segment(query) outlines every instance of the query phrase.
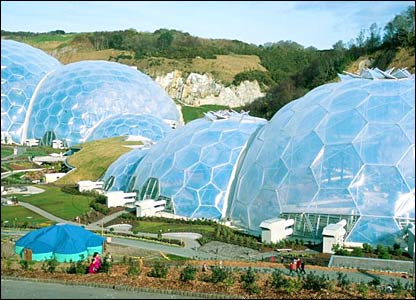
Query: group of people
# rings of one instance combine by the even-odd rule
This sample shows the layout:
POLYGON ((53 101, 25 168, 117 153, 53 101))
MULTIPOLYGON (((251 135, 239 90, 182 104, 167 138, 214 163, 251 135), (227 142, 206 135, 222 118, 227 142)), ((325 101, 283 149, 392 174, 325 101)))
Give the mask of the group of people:
POLYGON ((98 271, 101 267, 101 258, 98 252, 95 252, 93 255, 91 262, 88 269, 88 273, 97 273, 98 271))
POLYGON ((289 265, 289 271, 290 269, 289 275, 292 276, 296 273, 305 274, 306 274, 305 267, 305 263, 303 259, 302 258, 292 259, 289 265))

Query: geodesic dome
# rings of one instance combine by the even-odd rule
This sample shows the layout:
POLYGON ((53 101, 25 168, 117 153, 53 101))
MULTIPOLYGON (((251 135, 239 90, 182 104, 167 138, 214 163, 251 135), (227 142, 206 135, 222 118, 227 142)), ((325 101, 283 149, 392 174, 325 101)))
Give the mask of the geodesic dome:
POLYGON ((278 111, 269 123, 260 130, 249 147, 236 181, 236 187, 231 198, 230 217, 235 225, 258 234, 262 220, 279 217, 295 219, 294 235, 318 238, 322 232, 322 227, 343 219, 348 220, 346 242, 393 244, 400 237, 402 228, 407 224, 414 222, 415 212, 414 200, 415 176, 415 78, 389 79, 388 74, 380 79, 380 72, 368 72, 368 76, 376 79, 351 78, 337 83, 326 84, 311 91, 303 97, 291 102, 278 111))
POLYGON ((106 192, 115 191, 121 191, 126 192, 132 187, 129 187, 129 183, 134 181, 135 179, 134 171, 139 163, 147 153, 149 149, 148 147, 140 147, 132 150, 122 155, 114 162, 109 166, 102 179, 104 183, 104 189, 106 192))
POLYGON ((158 141, 166 135, 167 133, 172 131, 171 127, 160 119, 151 115, 143 114, 123 114, 121 115, 116 115, 106 119, 97 125, 91 133, 86 139, 88 141, 107 138, 124 135, 139 137, 145 140, 158 141))
POLYGON ((219 219, 225 215, 228 196, 237 161, 251 134, 266 123, 266 120, 232 112, 224 112, 220 113, 208 113, 205 118, 197 119, 176 130, 151 148, 148 153, 139 164, 135 172, 136 178, 132 187, 138 194, 140 199, 167 199, 167 207, 173 211, 176 215, 195 218, 208 218, 219 219))
POLYGON ((174 102, 161 87, 156 84, 150 77, 128 66, 117 63, 104 61, 82 61, 66 65, 58 69, 45 80, 40 88, 33 105, 33 109, 29 121, 27 138, 39 138, 47 131, 54 131, 59 139, 65 139, 68 145, 85 141, 99 124, 109 118, 125 113, 141 115, 150 115, 179 124, 179 113, 174 102))
POLYGON ((39 83, 48 73, 61 65, 58 60, 38 49, 26 44, 2 39, 1 42, 1 132, 11 137, 14 142, 20 142, 24 123, 31 99, 39 83))

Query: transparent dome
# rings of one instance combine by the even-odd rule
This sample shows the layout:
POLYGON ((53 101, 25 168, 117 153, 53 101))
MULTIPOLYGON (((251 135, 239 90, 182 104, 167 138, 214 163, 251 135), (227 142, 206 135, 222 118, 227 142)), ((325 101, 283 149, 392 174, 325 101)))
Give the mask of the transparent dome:
POLYGON ((136 168, 139 163, 148 152, 148 148, 143 147, 134 149, 124 154, 118 158, 115 162, 110 165, 102 179, 101 179, 104 183, 104 189, 106 192, 117 191, 121 191, 126 192, 132 187, 129 187, 129 183, 135 181, 134 172, 136 168))
POLYGON ((17 143, 21 143, 23 127, 31 98, 38 84, 47 73, 61 65, 56 59, 42 51, 26 44, 10 40, 1 39, 1 131, 8 135, 17 143))
POLYGON ((391 244, 397 239, 404 225, 414 222, 415 212, 414 200, 415 176, 415 77, 411 79, 392 79, 370 80, 357 78, 324 85, 313 90, 300 99, 291 102, 277 112, 269 124, 260 130, 249 147, 236 181, 229 212, 234 224, 252 232, 260 233, 259 225, 263 220, 279 217, 295 219, 294 235, 321 238, 322 226, 347 219, 347 242, 391 244))
POLYGON ((180 121, 179 113, 174 102, 161 87, 148 76, 131 67, 117 63, 102 61, 83 61, 66 65, 60 68, 44 81, 35 100, 29 122, 28 131, 28 138, 41 138, 46 131, 54 131, 58 139, 65 139, 68 145, 83 142, 100 123, 111 117, 125 113, 151 115, 164 120, 175 121, 178 125, 180 121))
POLYGON ((235 171, 237 161, 251 134, 266 123, 267 120, 251 117, 246 114, 232 113, 221 115, 217 113, 210 113, 204 118, 195 120, 176 130, 152 147, 138 166, 135 173, 136 179, 132 187, 138 194, 140 199, 167 199, 167 206, 177 215, 195 218, 208 218, 219 219, 225 215, 229 190, 235 171))
POLYGON ((154 142, 158 141, 168 133, 172 131, 171 127, 160 119, 151 115, 143 114, 138 115, 134 114, 123 114, 121 115, 116 115, 106 119, 97 125, 96 127, 86 139, 88 141, 126 135, 138 137, 143 140, 149 140, 154 142))

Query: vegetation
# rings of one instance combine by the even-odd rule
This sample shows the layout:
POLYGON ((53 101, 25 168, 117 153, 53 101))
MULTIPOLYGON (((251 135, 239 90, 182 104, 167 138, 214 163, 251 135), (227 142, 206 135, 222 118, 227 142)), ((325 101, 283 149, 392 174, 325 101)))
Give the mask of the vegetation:
POLYGON ((33 212, 32 211, 21 206, 2 206, 1 211, 1 223, 4 227, 35 228, 42 226, 48 226, 53 224, 53 222, 33 212))
POLYGON ((229 107, 217 105, 204 105, 196 107, 189 106, 185 105, 182 106, 182 111, 184 122, 187 123, 195 119, 203 117, 205 113, 209 111, 227 110, 230 108, 229 107))
POLYGON ((70 165, 76 168, 75 170, 58 180, 56 183, 61 185, 68 184, 75 184, 79 181, 84 180, 96 180, 103 175, 109 166, 121 155, 131 150, 130 148, 124 147, 124 137, 114 137, 116 138, 111 138, 93 141, 84 143, 81 145, 82 149, 71 156, 67 160, 70 165))
MULTIPOLYGON (((60 188, 56 186, 48 185, 42 185, 37 187, 45 190, 44 192, 37 194, 28 195, 24 197, 19 195, 17 196, 17 200, 21 200, 27 202, 40 208, 56 216, 66 220, 74 220, 75 217, 84 214, 90 210, 89 204, 94 198, 89 196, 77 195, 73 195, 62 192, 60 188)), ((3 219, 3 212, 2 217, 3 219)))

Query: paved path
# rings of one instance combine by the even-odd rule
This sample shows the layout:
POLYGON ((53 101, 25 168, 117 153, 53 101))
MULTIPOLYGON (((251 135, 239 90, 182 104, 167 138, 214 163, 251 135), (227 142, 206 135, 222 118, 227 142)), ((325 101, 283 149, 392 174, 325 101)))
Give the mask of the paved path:
POLYGON ((42 283, 23 280, 8 280, 1 279, 1 299, 204 299, 193 296, 186 296, 178 294, 168 294, 153 292, 131 291, 126 291, 107 288, 80 286, 74 286, 55 283, 42 283))
MULTIPOLYGON (((205 260, 230 260, 229 252, 224 254, 222 250, 217 253, 198 251, 198 247, 187 247, 183 248, 181 247, 155 243, 132 239, 117 237, 112 237, 112 243, 130 247, 144 249, 176 255, 194 259, 205 260)), ((348 271, 344 272, 349 280, 356 282, 364 281, 365 282, 371 281, 375 275, 364 271, 351 270, 351 272, 348 271)), ((24 202, 18 202, 23 206, 36 212, 41 215, 57 222, 62 222, 76 225, 80 224, 73 222, 64 220, 46 212, 39 208, 24 202)), ((403 283, 412 282, 412 278, 403 278, 386 274, 377 276, 383 281, 381 282, 385 284, 393 280, 399 280, 403 283)), ((272 272, 276 268, 283 270, 284 272, 288 274, 287 267, 277 262, 274 268, 267 267, 255 268, 258 272, 272 272)), ((318 275, 327 274, 330 278, 335 279, 337 275, 337 270, 326 269, 324 270, 313 270, 318 275)), ((169 236, 181 239, 181 233, 166 233, 165 236, 169 236)), ((106 217, 107 222, 125 211, 121 211, 106 217)), ((187 238, 190 240, 199 236, 188 233, 185 233, 183 239, 187 238)), ((87 229, 96 228, 102 222, 100 221, 91 224, 91 228, 87 226, 87 229)), ((155 234, 143 233, 143 235, 154 236, 158 236, 155 234)), ((126 232, 124 229, 122 232, 126 232)), ((268 255, 263 253, 262 255, 268 255)), ((309 273, 311 270, 307 270, 309 273)), ((139 237, 140 233, 137 234, 139 237)), ((310 267, 312 270, 313 266, 310 267)))

